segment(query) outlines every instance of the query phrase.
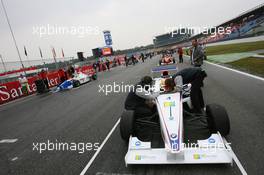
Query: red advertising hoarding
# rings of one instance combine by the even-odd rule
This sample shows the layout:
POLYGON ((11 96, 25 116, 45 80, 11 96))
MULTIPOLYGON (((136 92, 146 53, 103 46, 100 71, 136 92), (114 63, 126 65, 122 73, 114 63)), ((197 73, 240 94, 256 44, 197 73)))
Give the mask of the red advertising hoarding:
MULTIPOLYGON (((23 94, 21 85, 20 85, 19 81, 15 81, 2 84, 0 84, 0 104, 3 104, 16 99, 36 93, 37 90, 34 82, 40 77, 37 76, 33 76, 35 77, 28 77, 28 94, 23 94)), ((48 82, 50 87, 52 87, 57 86, 60 82, 60 78, 57 70, 53 72, 49 72, 47 75, 48 82)), ((82 66, 84 67, 77 68, 76 71, 78 72, 82 72, 89 75, 93 75, 95 72, 92 66, 82 66)))

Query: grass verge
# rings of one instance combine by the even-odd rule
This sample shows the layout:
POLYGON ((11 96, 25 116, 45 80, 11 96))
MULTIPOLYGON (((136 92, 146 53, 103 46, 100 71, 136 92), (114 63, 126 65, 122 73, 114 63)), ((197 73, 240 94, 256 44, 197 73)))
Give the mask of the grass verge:
POLYGON ((264 49, 264 41, 259 41, 255 42, 242 43, 232 44, 223 45, 213 46, 208 46, 206 49, 206 54, 209 55, 217 55, 221 54, 236 53, 246 52, 259 50, 264 49))
POLYGON ((226 63, 226 64, 231 66, 232 67, 240 70, 243 71, 253 74, 263 77, 264 77, 264 60, 263 58, 247 57, 249 58, 245 58, 235 61, 226 63))

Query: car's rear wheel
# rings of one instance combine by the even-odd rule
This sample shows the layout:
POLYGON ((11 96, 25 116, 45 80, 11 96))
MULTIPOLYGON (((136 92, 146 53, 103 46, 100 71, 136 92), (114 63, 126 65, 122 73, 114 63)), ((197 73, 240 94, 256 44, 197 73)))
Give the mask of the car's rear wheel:
POLYGON ((218 131, 219 131, 221 135, 225 136, 229 134, 230 130, 230 122, 226 109, 222 106, 215 104, 211 104, 206 106, 206 110, 208 126, 211 132, 211 133, 215 133, 218 131))
POLYGON ((120 130, 121 138, 126 141, 128 141, 130 137, 134 132, 134 111, 130 110, 125 110, 122 115, 121 117, 120 124, 120 130))

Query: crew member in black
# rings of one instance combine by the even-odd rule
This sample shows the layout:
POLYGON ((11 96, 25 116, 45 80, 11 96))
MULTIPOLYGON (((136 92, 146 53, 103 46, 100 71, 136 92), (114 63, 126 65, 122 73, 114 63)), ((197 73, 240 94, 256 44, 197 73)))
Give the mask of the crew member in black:
POLYGON ((135 59, 134 55, 131 56, 132 64, 135 65, 136 61, 136 57, 135 59))
POLYGON ((191 68, 186 68, 178 72, 174 75, 172 77, 174 80, 177 76, 181 76, 182 78, 183 84, 186 84, 191 83, 191 91, 190 96, 194 111, 194 112, 198 113, 202 113, 201 112, 204 107, 205 106, 203 97, 201 87, 203 87, 203 81, 206 76, 207 78, 207 76, 206 72, 199 67, 189 67, 191 68))
POLYGON ((134 110, 135 112, 135 116, 140 117, 145 117, 153 115, 156 111, 156 109, 154 103, 151 103, 151 99, 152 101, 155 97, 154 98, 153 94, 149 93, 150 88, 152 84, 152 78, 148 76, 144 76, 139 83, 135 85, 134 91, 129 92, 125 102, 125 109, 128 110, 134 110))

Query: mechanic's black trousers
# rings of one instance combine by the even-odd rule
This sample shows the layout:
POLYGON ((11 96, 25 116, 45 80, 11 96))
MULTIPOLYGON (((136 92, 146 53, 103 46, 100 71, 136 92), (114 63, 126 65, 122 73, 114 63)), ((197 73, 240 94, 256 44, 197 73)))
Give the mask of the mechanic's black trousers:
POLYGON ((203 82, 202 77, 200 77, 198 78, 192 82, 192 84, 190 96, 194 111, 195 112, 196 112, 200 113, 202 109, 205 106, 202 92, 201 88, 203 84, 203 82))
POLYGON ((181 55, 179 55, 179 63, 183 63, 183 56, 181 55))

